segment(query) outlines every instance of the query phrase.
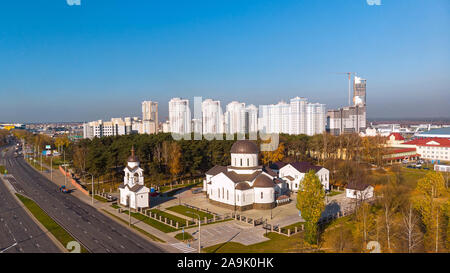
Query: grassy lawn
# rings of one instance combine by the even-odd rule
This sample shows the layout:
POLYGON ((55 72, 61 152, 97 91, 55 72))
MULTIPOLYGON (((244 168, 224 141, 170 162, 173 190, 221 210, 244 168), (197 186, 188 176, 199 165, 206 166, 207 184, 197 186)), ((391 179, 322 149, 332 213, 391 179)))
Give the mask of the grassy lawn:
POLYGON ((120 206, 116 204, 113 204, 110 206, 116 209, 122 208, 120 206))
POLYGON ((49 166, 52 166, 53 169, 58 169, 60 165, 62 165, 64 164, 63 160, 59 157, 53 157, 53 159, 52 161, 50 157, 47 157, 43 158, 43 163, 44 163, 49 166))
MULTIPOLYGON (((50 217, 33 201, 21 195, 16 193, 16 195, 30 212, 31 212, 46 229, 55 236, 57 240, 61 242, 63 246, 66 246, 68 242, 77 240, 71 236, 68 232, 59 225, 50 217)), ((81 244, 81 253, 86 253, 88 252, 81 244)))
POLYGON ((1 175, 5 174, 5 172, 6 168, 4 166, 0 165, 0 173, 1 175))
POLYGON ((183 236, 183 233, 179 233, 174 237, 177 239, 181 241, 184 241, 193 239, 193 237, 190 233, 186 232, 185 231, 183 236))
MULTIPOLYGON (((424 177, 428 171, 429 170, 417 169, 412 169, 404 167, 402 167, 401 170, 401 177, 408 187, 413 188, 415 188, 418 180, 424 177)), ((389 176, 392 180, 395 176, 395 173, 391 170, 390 169, 386 172, 372 171, 369 175, 369 179, 371 184, 383 184, 387 181, 389 176)))
MULTIPOLYGON (((140 228, 133 225, 131 225, 132 228, 142 233, 148 237, 152 240, 158 242, 166 243, 165 242, 165 241, 155 236, 140 228)), ((121 222, 125 224, 128 224, 128 222, 107 211, 103 209, 102 210, 114 218, 121 222)))
POLYGON ((295 227, 297 227, 299 231, 300 229, 301 231, 301 226, 304 225, 304 222, 299 222, 283 227, 281 227, 282 232, 286 232, 287 234, 287 230, 290 229, 292 234, 293 231, 294 233, 295 231, 295 227))
POLYGON ((208 247, 203 249, 204 252, 211 253, 290 253, 296 253, 304 251, 302 244, 302 234, 300 233, 293 235, 289 237, 275 233, 270 232, 265 236, 271 240, 251 245, 246 246, 242 244, 234 242, 228 242, 208 247))
POLYGON ((195 213, 199 215, 203 221, 204 217, 206 217, 209 219, 213 219, 213 215, 202 211, 198 211, 194 209, 181 205, 176 205, 178 206, 175 206, 167 208, 167 210, 170 210, 183 215, 187 216, 191 218, 198 218, 195 214, 191 214, 191 213, 195 213), (190 213, 187 212, 192 212, 190 213))
MULTIPOLYGON (((38 159, 37 162, 32 161, 28 161, 29 164, 36 169, 36 170, 41 171, 41 167, 40 162, 38 159)), ((44 167, 42 167, 42 171, 47 171, 49 172, 50 170, 44 167)))
POLYGON ((341 191, 331 191, 328 195, 328 197, 331 197, 345 192, 341 191))
MULTIPOLYGON (((165 233, 168 233, 173 232, 178 230, 170 226, 155 220, 151 218, 138 213, 131 212, 131 216, 165 233)), ((128 210, 126 210, 122 212, 128 215, 128 210)))
POLYGON ((100 196, 96 195, 94 195, 94 199, 98 200, 99 201, 107 203, 108 201, 108 200, 100 196))
MULTIPOLYGON (((156 209, 151 209, 153 210, 149 210, 154 214, 157 214, 157 218, 160 215, 165 218, 167 218, 174 221, 179 223, 179 227, 183 227, 186 226, 186 219, 176 216, 166 212, 164 212, 160 210, 156 209)), ((194 223, 193 221, 189 221, 190 224, 194 223)))
POLYGON ((178 189, 187 187, 191 187, 202 184, 202 181, 194 180, 197 182, 192 182, 188 184, 184 183, 186 184, 173 185, 172 188, 169 184, 169 186, 161 186, 160 188, 160 192, 163 193, 169 191, 173 189, 178 189))

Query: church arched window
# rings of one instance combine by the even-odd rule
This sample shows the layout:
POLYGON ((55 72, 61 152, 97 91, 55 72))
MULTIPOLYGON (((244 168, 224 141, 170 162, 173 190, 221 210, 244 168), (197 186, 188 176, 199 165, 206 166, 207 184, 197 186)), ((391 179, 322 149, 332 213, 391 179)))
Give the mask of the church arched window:
POLYGON ((247 166, 250 166, 250 160, 251 159, 247 158, 247 166))
POLYGON ((229 200, 229 191, 227 189, 227 200, 229 200))
POLYGON ((240 162, 240 166, 242 167, 243 166, 242 159, 241 157, 240 162))
POLYGON ((261 199, 263 199, 263 192, 261 192, 261 199))

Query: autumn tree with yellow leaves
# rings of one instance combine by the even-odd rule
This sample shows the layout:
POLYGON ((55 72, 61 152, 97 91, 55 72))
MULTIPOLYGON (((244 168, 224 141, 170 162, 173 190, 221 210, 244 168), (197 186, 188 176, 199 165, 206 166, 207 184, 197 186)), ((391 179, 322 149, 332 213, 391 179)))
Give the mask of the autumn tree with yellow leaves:
POLYGON ((445 182, 441 173, 437 172, 428 172, 426 176, 418 181, 416 190, 419 194, 415 201, 415 206, 420 213, 422 222, 425 228, 424 245, 426 250, 431 251, 438 252, 440 247, 442 244, 442 223, 443 219, 442 214, 444 207, 438 202, 438 198, 445 194, 446 194, 445 182))
POLYGON ((265 165, 283 160, 285 155, 285 147, 284 143, 280 143, 277 149, 273 151, 265 151, 261 152, 261 160, 264 165, 265 165))
POLYGON ((301 190, 298 191, 297 196, 297 209, 299 209, 302 217, 305 221, 305 233, 304 237, 305 241, 311 244, 316 244, 318 239, 318 223, 322 213, 325 208, 324 198, 325 200, 325 193, 322 185, 319 179, 316 175, 312 170, 306 173, 301 183, 301 190))

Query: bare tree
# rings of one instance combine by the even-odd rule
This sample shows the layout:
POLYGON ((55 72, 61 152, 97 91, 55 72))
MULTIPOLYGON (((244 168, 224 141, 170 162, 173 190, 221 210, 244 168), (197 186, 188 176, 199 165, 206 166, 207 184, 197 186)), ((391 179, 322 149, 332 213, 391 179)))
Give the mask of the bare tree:
POLYGON ((412 253, 417 246, 421 243, 422 239, 422 235, 419 231, 418 228, 419 218, 415 212, 414 212, 412 204, 409 204, 409 207, 405 210, 402 211, 403 227, 403 236, 406 241, 407 241, 408 253, 412 253))

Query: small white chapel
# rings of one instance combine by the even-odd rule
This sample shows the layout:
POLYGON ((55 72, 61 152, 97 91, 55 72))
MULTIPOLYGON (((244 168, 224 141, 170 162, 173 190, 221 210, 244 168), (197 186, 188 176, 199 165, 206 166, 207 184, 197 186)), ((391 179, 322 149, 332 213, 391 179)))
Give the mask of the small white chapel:
POLYGON ((124 182, 119 186, 120 196, 120 204, 135 209, 147 208, 150 205, 149 200, 150 189, 144 185, 143 169, 139 167, 140 163, 138 159, 135 155, 134 146, 133 146, 131 151, 131 155, 128 159, 127 165, 124 170, 125 174, 124 178, 124 182))

